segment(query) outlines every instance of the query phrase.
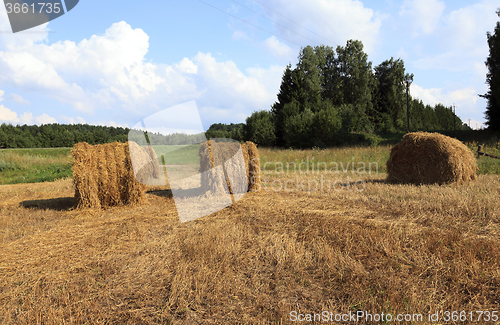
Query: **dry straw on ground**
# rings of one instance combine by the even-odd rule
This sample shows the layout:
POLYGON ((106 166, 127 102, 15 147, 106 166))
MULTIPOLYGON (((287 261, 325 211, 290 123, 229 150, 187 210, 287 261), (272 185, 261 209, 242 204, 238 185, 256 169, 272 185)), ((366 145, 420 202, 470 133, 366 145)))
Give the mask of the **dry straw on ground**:
POLYGON ((392 148, 390 156, 387 164, 387 182, 398 183, 429 184, 463 183, 476 179, 477 167, 475 156, 463 143, 456 139, 437 133, 416 132, 406 134, 403 140, 392 148))
MULTIPOLYGON (((423 314, 423 321, 413 320, 404 324, 455 324, 460 322, 428 322, 428 315, 441 311, 473 311, 474 321, 467 320, 459 324, 496 324, 479 320, 479 311, 488 311, 490 317, 500 307, 500 197, 498 193, 499 175, 482 175, 468 186, 391 186, 383 182, 383 175, 373 175, 366 180, 366 191, 319 191, 309 194, 303 189, 279 192, 262 190, 246 195, 230 208, 188 223, 179 222, 174 198, 166 193, 147 193, 148 203, 138 207, 125 207, 100 211, 71 209, 73 190, 71 180, 30 184, 0 185, 0 324, 258 324, 339 324, 343 322, 292 322, 290 312, 315 313, 325 310, 338 314, 348 314, 361 310, 372 314, 391 313, 394 321, 398 314, 423 314)), ((355 324, 403 324, 399 322, 375 322, 362 318, 355 324)), ((304 172, 298 181, 315 180, 317 175, 304 172)), ((276 173, 266 173, 270 183, 281 176, 276 173)))
POLYGON ((142 178, 147 172, 151 174, 156 167, 148 149, 141 148, 134 142, 120 143, 114 143, 99 145, 90 145, 83 142, 75 145, 72 151, 73 161, 73 181, 75 189, 75 197, 78 207, 97 208, 129 204, 139 204, 144 202, 145 196, 145 186, 137 181, 134 172, 131 159, 131 153, 135 160, 142 161, 138 173, 142 178))
POLYGON ((213 193, 225 192, 224 188, 221 184, 220 177, 224 176, 231 194, 241 193, 243 188, 247 188, 250 191, 258 190, 260 186, 260 167, 258 150, 255 144, 249 141, 241 145, 241 149, 245 166, 245 170, 242 169, 243 162, 239 161, 239 157, 236 155, 240 147, 239 143, 218 142, 210 140, 201 144, 199 153, 200 157, 200 168, 202 188, 207 191, 209 190, 213 193), (246 173, 248 184, 241 184, 237 181, 242 173, 246 173), (213 168, 224 165, 224 174, 216 172, 213 168))

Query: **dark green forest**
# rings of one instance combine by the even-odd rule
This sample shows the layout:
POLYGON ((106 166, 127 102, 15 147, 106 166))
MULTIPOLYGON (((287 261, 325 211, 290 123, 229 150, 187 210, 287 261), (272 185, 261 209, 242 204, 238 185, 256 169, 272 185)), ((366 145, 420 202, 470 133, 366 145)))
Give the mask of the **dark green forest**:
MULTIPOLYGON (((126 142, 128 139, 130 128, 86 125, 88 124, 64 125, 60 124, 34 125, 29 125, 15 126, 4 123, 0 125, 0 148, 39 148, 70 147, 79 142, 86 142, 90 144, 101 144, 113 142, 126 142)), ((186 135, 177 133, 166 136, 149 132, 145 137, 143 131, 139 131, 134 134, 141 136, 132 140, 146 142, 146 136, 149 141, 155 145, 186 144, 201 142, 205 139, 204 134, 186 135)), ((216 132, 214 137, 225 137, 216 132)), ((207 131, 206 134, 210 135, 212 131, 207 131)))
POLYGON ((79 142, 86 142, 90 144, 102 144, 116 141, 123 142, 127 141, 129 129, 119 127, 97 126, 79 124, 75 125, 49 124, 39 126, 35 125, 29 125, 15 126, 3 123, 0 127, 0 148, 40 148, 63 147, 70 147, 79 142))

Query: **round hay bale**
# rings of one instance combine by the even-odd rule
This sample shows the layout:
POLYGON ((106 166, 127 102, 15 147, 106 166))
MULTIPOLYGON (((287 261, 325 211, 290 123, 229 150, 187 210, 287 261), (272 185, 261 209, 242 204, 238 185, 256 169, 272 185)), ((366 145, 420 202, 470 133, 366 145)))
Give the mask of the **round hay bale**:
POLYGON ((390 156, 387 165, 387 182, 394 183, 431 184, 462 183, 475 180, 478 168, 476 163, 476 159, 471 150, 458 140, 438 133, 415 132, 406 134, 401 142, 394 146, 391 150, 390 156))
MULTIPOLYGON (((75 189, 75 196, 78 207, 91 208, 97 209, 111 206, 127 204, 139 204, 144 202, 145 198, 145 186, 139 183, 135 178, 130 156, 129 145, 135 149, 139 146, 137 144, 121 143, 116 142, 102 145, 91 145, 84 142, 75 144, 72 150, 73 162, 73 177, 75 189)), ((146 151, 141 151, 143 155, 149 156, 146 151)))
POLYGON ((261 183, 260 170, 260 156, 256 144, 247 140, 242 146, 244 153, 246 150, 246 154, 243 155, 247 166, 247 174, 249 183, 248 188, 249 191, 259 191, 261 183))
POLYGON ((96 153, 93 146, 84 142, 74 144, 74 147, 71 152, 74 161, 73 166, 73 181, 75 189, 75 197, 78 207, 87 207, 99 209, 101 206, 98 190, 97 167, 96 153))
POLYGON ((199 152, 200 160, 200 165, 199 172, 201 175, 201 186, 204 191, 208 191, 210 187, 210 178, 211 174, 208 171, 214 167, 213 158, 211 151, 210 143, 208 140, 200 144, 199 152))
MULTIPOLYGON (((242 193, 244 187, 249 191, 255 191, 259 190, 261 182, 260 173, 260 159, 257 147, 253 142, 248 141, 242 144, 230 142, 217 142, 212 139, 200 144, 199 154, 200 158, 201 187, 206 191, 212 188, 212 178, 216 175, 206 172, 217 166, 224 165, 224 175, 231 194, 242 193), (242 184, 238 183, 240 173, 246 173, 248 184, 242 184), (242 169, 240 165, 244 165, 238 159, 234 159, 241 148, 245 170, 242 169), (234 184, 234 190, 228 179, 235 181, 239 184, 234 184), (226 164, 229 160, 232 163, 226 164)), ((216 179, 221 176, 217 175, 216 179)))

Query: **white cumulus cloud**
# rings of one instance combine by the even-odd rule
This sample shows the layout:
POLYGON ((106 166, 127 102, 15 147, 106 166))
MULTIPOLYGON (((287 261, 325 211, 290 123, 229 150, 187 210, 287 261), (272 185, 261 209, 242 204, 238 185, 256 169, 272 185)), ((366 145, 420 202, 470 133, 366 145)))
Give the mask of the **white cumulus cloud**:
MULTIPOLYGON (((33 94, 58 101, 73 108, 77 112, 83 112, 85 119, 66 113, 58 118, 66 123, 81 123, 90 118, 84 114, 102 114, 92 120, 113 122, 119 120, 144 117, 167 107, 195 99, 198 106, 210 123, 222 121, 217 119, 223 117, 226 121, 236 119, 241 122, 255 110, 266 109, 275 101, 284 67, 254 68, 243 71, 231 60, 220 61, 210 54, 200 52, 191 57, 185 57, 180 61, 167 64, 153 64, 146 59, 149 46, 149 37, 141 28, 134 28, 122 21, 111 25, 103 34, 91 36, 78 42, 67 40, 49 44, 45 36, 39 35, 23 42, 0 48, 0 85, 10 85, 17 94, 28 90, 33 94)), ((34 123, 51 123, 57 120, 46 113, 40 115, 27 112, 20 116, 3 106, 2 117, 14 122, 27 121, 34 123)), ((278 54, 286 54, 288 47, 275 39, 270 39, 269 43, 278 54)), ((31 104, 19 95, 11 95, 10 99, 19 104, 31 104)))
POLYGON ((437 28, 445 8, 445 4, 443 1, 435 0, 406 0, 402 6, 399 14, 409 18, 413 28, 414 35, 419 35, 420 33, 429 34, 433 32, 437 28))
POLYGON ((321 0, 313 2, 306 0, 287 1, 283 0, 268 0, 262 9, 270 19, 276 22, 275 29, 279 31, 278 35, 299 44, 312 45, 310 39, 318 43, 331 46, 344 45, 348 39, 357 39, 362 41, 368 53, 373 50, 377 42, 379 32, 382 22, 382 17, 371 9, 364 6, 361 1, 351 0, 321 0))
POLYGON ((439 103, 449 107, 449 106, 456 105, 456 114, 464 120, 469 118, 473 118, 480 120, 484 114, 484 106, 480 105, 480 99, 477 91, 474 87, 454 88, 450 89, 440 88, 424 88, 414 83, 410 86, 410 91, 413 98, 420 99, 425 104, 432 106, 434 106, 439 103))
POLYGON ((0 67, 4 72, 1 77, 0 82, 5 83, 13 83, 20 88, 32 88, 40 94, 72 105, 75 110, 92 113, 95 107, 109 107, 114 104, 132 109, 136 103, 156 90, 156 86, 164 81, 155 74, 156 66, 144 61, 149 45, 149 36, 140 29, 132 29, 130 25, 122 21, 114 24, 101 35, 95 35, 78 43, 67 41, 59 42, 49 45, 42 43, 31 42, 27 45, 11 46, 5 51, 0 51, 0 67))
MULTIPOLYGON (((39 125, 42 124, 57 123, 57 120, 45 113, 34 118, 32 113, 28 111, 23 113, 18 117, 17 113, 6 107, 2 104, 0 104, 0 123, 9 123, 14 125, 19 124, 17 125, 31 124, 34 122, 39 125)), ((0 89, 0 102, 4 100, 3 96, 6 92, 0 89)))
MULTIPOLYGON (((486 31, 492 31, 499 17, 495 13, 499 4, 489 0, 484 0, 475 4, 469 5, 452 11, 448 14, 439 14, 440 25, 425 23, 429 26, 434 26, 432 29, 433 34, 421 39, 429 43, 434 42, 438 44, 438 48, 433 48, 429 50, 417 60, 415 62, 415 66, 421 69, 443 69, 451 71, 470 71, 474 73, 478 76, 484 72, 484 62, 489 52, 486 39, 486 31)), ((427 1, 433 1, 437 2, 437 0, 430 0, 416 1, 414 3, 424 3, 427 1)), ((417 20, 424 24, 425 18, 415 20, 417 20)))
POLYGON ((16 122, 18 121, 17 114, 9 109, 3 105, 0 105, 0 121, 5 122, 16 122))
POLYGON ((12 93, 8 98, 19 104, 28 105, 30 104, 30 101, 26 100, 20 95, 12 93))
POLYGON ((39 125, 44 124, 48 124, 57 123, 57 120, 53 117, 52 117, 45 113, 42 114, 42 115, 35 117, 36 124, 39 125))
POLYGON ((277 38, 273 35, 265 40, 264 43, 265 47, 274 55, 280 58, 287 58, 292 56, 293 52, 293 51, 289 46, 284 43, 280 42, 278 38, 277 38))

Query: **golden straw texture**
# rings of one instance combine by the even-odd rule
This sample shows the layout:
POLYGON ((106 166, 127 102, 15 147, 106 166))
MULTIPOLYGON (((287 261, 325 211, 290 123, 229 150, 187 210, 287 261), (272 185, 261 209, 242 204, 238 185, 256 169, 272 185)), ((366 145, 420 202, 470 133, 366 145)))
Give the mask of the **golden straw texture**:
MULTIPOLYGON (((84 142, 75 144, 72 150, 73 162, 73 181, 75 189, 75 197, 78 207, 93 208, 97 209, 105 207, 128 204, 139 204, 144 202, 145 196, 145 186, 137 181, 135 177, 130 156, 129 143, 115 143, 92 146, 84 142)), ((139 154, 145 157, 149 157, 147 151, 141 149, 137 144, 132 143, 133 150, 143 150, 139 154)))
POLYGON ((389 159, 387 163, 387 181, 393 183, 433 184, 462 183, 475 180, 478 168, 476 163, 476 159, 471 150, 458 140, 438 133, 415 132, 404 135, 403 140, 392 148, 389 159))

